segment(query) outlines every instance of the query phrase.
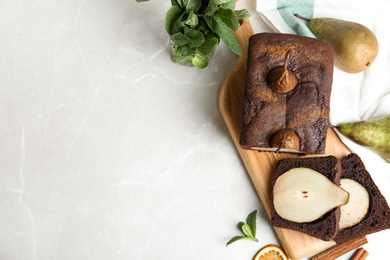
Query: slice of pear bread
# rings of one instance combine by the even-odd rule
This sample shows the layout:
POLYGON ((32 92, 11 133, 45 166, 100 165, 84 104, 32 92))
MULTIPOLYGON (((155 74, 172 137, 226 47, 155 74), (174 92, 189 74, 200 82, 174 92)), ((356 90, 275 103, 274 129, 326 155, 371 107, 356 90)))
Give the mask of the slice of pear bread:
POLYGON ((338 186, 340 185, 341 167, 340 160, 333 156, 325 156, 321 157, 291 158, 280 159, 276 166, 275 174, 272 186, 273 188, 272 196, 271 214, 271 224, 276 227, 290 229, 302 232, 325 241, 333 240, 339 229, 340 207, 335 207, 314 221, 300 223, 288 220, 280 216, 275 209, 274 198, 275 200, 275 184, 279 177, 293 168, 308 168, 320 173, 332 182, 338 186))
MULTIPOLYGON (((359 183, 365 188, 369 196, 369 206, 363 219, 358 223, 350 227, 340 229, 334 240, 337 244, 341 244, 353 239, 377 232, 387 229, 390 229, 390 209, 386 200, 374 182, 361 159, 357 154, 351 153, 346 158, 341 161, 342 172, 341 170, 341 179, 350 179, 359 183)), ((350 212, 344 212, 341 214, 353 214, 350 212)))

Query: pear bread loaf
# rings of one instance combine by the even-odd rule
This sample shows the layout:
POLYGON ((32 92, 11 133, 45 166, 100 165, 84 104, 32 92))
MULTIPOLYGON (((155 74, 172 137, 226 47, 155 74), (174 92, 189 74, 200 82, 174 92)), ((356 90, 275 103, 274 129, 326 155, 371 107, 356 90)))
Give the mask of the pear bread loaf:
MULTIPOLYGON (((301 223, 294 222, 283 218, 276 212, 274 204, 274 193, 272 193, 271 217, 271 224, 274 226, 299 231, 325 241, 333 240, 339 230, 340 208, 338 207, 334 208, 318 219, 311 222, 301 223)), ((323 156, 321 157, 295 158, 288 158, 282 159, 277 163, 272 187, 274 187, 276 180, 285 173, 291 169, 300 167, 309 168, 322 174, 338 186, 340 184, 341 168, 340 160, 333 156, 323 156)))
POLYGON ((361 184, 367 191, 369 195, 369 201, 370 205, 364 219, 357 224, 344 229, 340 229, 334 240, 337 244, 341 244, 353 239, 377 232, 387 229, 390 229, 390 208, 384 196, 383 196, 370 175, 359 156, 356 154, 352 153, 342 160, 341 165, 342 169, 341 178, 351 179, 361 184))
POLYGON ((323 154, 325 150, 327 132, 329 120, 329 109, 331 89, 333 77, 334 52, 332 47, 329 43, 313 38, 289 34, 271 33, 260 33, 251 36, 249 40, 247 68, 242 111, 240 138, 240 145, 245 149, 253 149, 261 151, 270 151, 291 152, 306 154, 323 154))

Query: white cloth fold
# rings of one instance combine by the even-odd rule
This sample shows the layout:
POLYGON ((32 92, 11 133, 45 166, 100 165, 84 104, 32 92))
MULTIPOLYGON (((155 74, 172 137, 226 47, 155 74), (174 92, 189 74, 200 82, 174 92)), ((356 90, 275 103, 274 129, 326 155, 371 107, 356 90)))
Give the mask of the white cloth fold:
MULTIPOLYGON (((353 122, 372 119, 390 114, 390 35, 389 31, 390 19, 390 1, 382 0, 361 1, 339 0, 324 0, 320 1, 310 0, 257 0, 257 10, 262 20, 277 32, 284 33, 292 33, 311 37, 315 37, 308 28, 306 22, 295 17, 294 12, 309 19, 324 17, 330 17, 359 23, 364 25, 373 31, 379 41, 379 53, 373 64, 363 72, 355 74, 349 74, 335 67, 332 89, 330 109, 330 124, 337 125, 344 122, 353 122)), ((351 150, 359 155, 371 173, 390 176, 390 164, 385 162, 380 156, 370 150, 359 145, 340 135, 341 139, 351 150)))

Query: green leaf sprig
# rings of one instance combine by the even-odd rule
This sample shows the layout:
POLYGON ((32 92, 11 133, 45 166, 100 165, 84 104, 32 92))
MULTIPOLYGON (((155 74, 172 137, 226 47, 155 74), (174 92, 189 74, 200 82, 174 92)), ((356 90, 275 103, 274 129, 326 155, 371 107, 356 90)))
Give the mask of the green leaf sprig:
MULTIPOLYGON (((208 59, 222 39, 231 51, 239 55, 243 53, 240 45, 233 33, 240 27, 239 19, 249 18, 251 13, 246 9, 235 11, 236 0, 171 0, 172 6, 166 13, 165 24, 165 28, 167 32, 171 37, 173 42, 173 53, 170 59, 175 63, 179 63, 186 62, 200 69, 206 68, 209 64, 208 59)), ((150 0, 135 0, 138 2, 144 2, 150 0)))
POLYGON ((227 246, 236 241, 246 239, 252 240, 257 242, 259 241, 256 237, 256 226, 257 210, 256 210, 251 213, 247 216, 246 223, 242 222, 238 222, 238 228, 243 232, 244 236, 236 236, 229 240, 226 245, 227 246))

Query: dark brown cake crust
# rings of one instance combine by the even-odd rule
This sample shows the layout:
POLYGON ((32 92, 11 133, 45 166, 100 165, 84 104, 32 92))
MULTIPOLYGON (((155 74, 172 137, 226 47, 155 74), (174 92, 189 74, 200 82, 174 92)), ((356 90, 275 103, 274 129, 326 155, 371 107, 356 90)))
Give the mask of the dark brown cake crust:
POLYGON ((359 183, 366 188, 370 197, 370 206, 368 212, 363 220, 354 226, 340 230, 334 240, 337 244, 341 244, 358 237, 362 237, 369 234, 381 231, 386 229, 390 229, 390 209, 386 200, 374 182, 364 165, 359 156, 355 154, 351 154, 341 162, 342 168, 341 178, 346 178, 351 179, 359 183))
MULTIPOLYGON (((290 229, 302 232, 325 241, 333 240, 337 233, 339 228, 340 208, 338 207, 327 213, 316 221, 305 223, 298 223, 287 220, 279 216, 274 209, 273 200, 273 196, 272 194, 271 223, 273 226, 290 229)), ((277 178, 292 168, 303 167, 312 169, 321 173, 337 185, 340 185, 341 167, 340 161, 335 156, 328 156, 324 157, 300 158, 289 158, 280 160, 277 165, 272 186, 275 184, 277 178)))
POLYGON ((283 129, 292 130, 297 134, 300 140, 300 152, 308 154, 321 154, 325 152, 326 139, 329 117, 329 109, 330 97, 333 74, 333 49, 330 44, 317 39, 295 35, 275 33, 260 33, 250 37, 249 43, 246 82, 244 94, 241 125, 240 144, 244 149, 259 148, 270 148, 269 141, 272 135, 283 129), (287 66, 294 74, 298 80, 297 88, 287 93, 281 94, 272 90, 266 80, 268 74, 273 68, 284 66, 286 53, 290 51, 287 66))

